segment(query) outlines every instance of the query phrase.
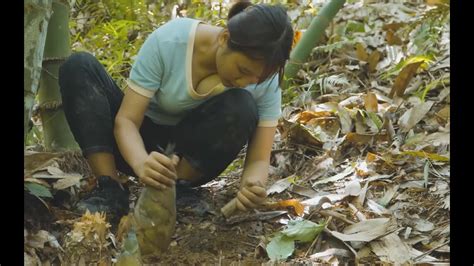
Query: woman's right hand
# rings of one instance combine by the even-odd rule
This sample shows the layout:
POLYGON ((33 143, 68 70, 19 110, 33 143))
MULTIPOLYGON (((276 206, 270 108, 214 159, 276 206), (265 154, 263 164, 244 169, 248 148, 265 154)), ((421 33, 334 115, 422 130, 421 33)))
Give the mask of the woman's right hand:
POLYGON ((179 161, 179 156, 174 155, 170 158, 163 154, 158 152, 152 151, 148 156, 142 164, 138 168, 136 171, 140 182, 158 189, 163 189, 175 185, 177 178, 177 174, 176 167, 179 161))

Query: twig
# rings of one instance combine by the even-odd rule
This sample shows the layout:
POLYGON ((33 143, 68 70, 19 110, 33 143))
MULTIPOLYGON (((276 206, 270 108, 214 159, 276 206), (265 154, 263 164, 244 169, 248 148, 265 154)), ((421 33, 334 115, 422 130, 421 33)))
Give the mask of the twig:
POLYGON ((313 207, 309 216, 307 219, 310 220, 312 216, 316 213, 318 213, 321 209, 323 204, 326 203, 331 203, 330 199, 326 197, 322 197, 319 201, 317 205, 313 207))
POLYGON ((322 149, 317 147, 311 146, 306 145, 297 143, 292 143, 293 145, 308 149, 309 150, 311 150, 316 152, 320 152, 324 151, 322 149))
POLYGON ((358 221, 363 221, 367 220, 367 219, 363 213, 357 209, 358 208, 353 205, 354 204, 348 203, 348 205, 354 213, 354 215, 360 220, 358 221))
POLYGON ((318 240, 321 234, 318 234, 315 238, 310 246, 306 252, 304 256, 305 257, 307 257, 310 251, 311 251, 318 240))
POLYGON ((258 244, 254 244, 249 242, 243 241, 238 241, 241 243, 247 245, 251 247, 254 247, 258 244))
POLYGON ((425 219, 429 221, 440 209, 441 208, 437 208, 425 219))
POLYGON ((355 222, 349 220, 343 215, 339 213, 329 210, 320 210, 319 213, 323 215, 331 218, 332 217, 333 217, 342 221, 348 224, 355 224, 355 222))
MULTIPOLYGON (((315 238, 310 246, 306 252, 304 256, 305 257, 307 257, 310 251, 311 251, 318 240, 321 234, 320 232, 315 238)), ((333 217, 331 215, 325 223, 326 225, 329 224, 329 221, 330 223, 333 217)))
POLYGON ((448 241, 433 248, 414 258, 413 261, 416 261, 432 252, 433 251, 442 247, 448 244, 449 244, 450 240, 448 240, 448 241))
POLYGON ((219 250, 219 260, 218 265, 221 266, 222 264, 222 258, 223 258, 222 254, 222 250, 219 250))
POLYGON ((284 152, 297 152, 297 150, 293 149, 278 149, 276 150, 272 150, 271 153, 272 155, 277 153, 284 152))
POLYGON ((372 240, 376 240, 384 237, 393 233, 399 234, 397 233, 404 229, 404 227, 400 227, 402 228, 397 228, 387 232, 379 236, 372 240))

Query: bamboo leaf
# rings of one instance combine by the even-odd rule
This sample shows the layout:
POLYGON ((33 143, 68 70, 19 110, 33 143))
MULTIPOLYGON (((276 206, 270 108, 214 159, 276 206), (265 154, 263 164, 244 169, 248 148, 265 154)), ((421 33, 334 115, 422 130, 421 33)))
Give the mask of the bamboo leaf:
POLYGON ((389 97, 392 98, 395 96, 402 97, 407 86, 415 74, 418 68, 422 63, 423 62, 416 62, 408 65, 402 69, 402 70, 396 78, 393 86, 392 89, 389 94, 389 97))
POLYGON ((51 198, 53 197, 49 189, 42 185, 35 183, 26 183, 25 186, 29 192, 29 193, 38 197, 47 197, 51 198))
POLYGON ((317 224, 313 222, 306 220, 290 220, 288 223, 287 228, 281 232, 290 239, 297 241, 305 242, 309 242, 315 239, 316 235, 324 230, 325 224, 317 224))
POLYGON ((271 204, 271 207, 276 208, 284 208, 291 207, 293 208, 295 213, 299 216, 303 216, 304 212, 304 207, 299 200, 295 199, 290 199, 288 200, 282 200, 277 202, 273 204, 271 204))
POLYGON ((430 153, 423 151, 412 151, 408 150, 410 151, 404 151, 400 154, 405 155, 407 155, 424 158, 428 158, 432 160, 443 161, 448 161, 450 160, 448 157, 440 155, 434 153, 430 153))
POLYGON ((372 112, 367 112, 368 116, 372 122, 376 125, 377 129, 380 130, 382 128, 383 124, 383 122, 376 113, 372 112))
POLYGON ((344 178, 349 175, 353 173, 355 170, 355 168, 351 166, 349 166, 342 172, 330 177, 318 181, 313 184, 313 187, 319 184, 324 184, 330 182, 334 182, 344 178))
POLYGON ((276 182, 266 191, 267 195, 270 195, 274 193, 280 193, 282 192, 291 186, 292 183, 294 183, 295 177, 295 175, 291 175, 276 182))
POLYGON ((375 72, 377 65, 379 62, 381 57, 381 53, 377 50, 374 50, 370 55, 367 60, 368 60, 369 66, 369 72, 375 72))
POLYGON ((375 94, 371 92, 367 92, 366 96, 364 98, 364 103, 365 109, 369 112, 374 112, 374 113, 378 112, 378 102, 377 98, 375 94))
POLYGON ((356 54, 357 58, 361 61, 368 61, 369 56, 364 47, 361 43, 357 43, 356 46, 356 54))
POLYGON ((426 162, 424 168, 424 187, 427 188, 428 186, 429 170, 429 160, 426 160, 426 162))
POLYGON ((394 31, 390 30, 389 29, 386 33, 386 38, 387 44, 392 45, 402 45, 403 43, 400 37, 398 37, 394 31))
POLYGON ((277 233, 267 246, 266 250, 269 257, 272 261, 284 260, 293 254, 295 247, 294 241, 308 242, 313 241, 316 236, 324 230, 326 224, 317 224, 313 222, 306 220, 290 220, 288 224, 284 230, 277 233))
POLYGON ((294 251, 295 247, 294 242, 281 233, 277 234, 271 241, 268 245, 267 244, 266 250, 269 257, 272 261, 276 261, 283 260, 291 256, 294 251))
MULTIPOLYGON (((429 55, 418 55, 416 56, 412 56, 404 60, 402 60, 389 70, 381 76, 382 79, 386 79, 390 76, 397 74, 406 67, 411 64, 421 62, 421 63, 420 67, 423 69, 427 69, 429 64, 433 62, 433 57, 429 55)), ((392 53, 396 53, 391 48, 386 52, 393 51, 387 55, 388 59, 391 57, 396 57, 403 56, 403 53, 399 49, 397 54, 393 55, 392 53)), ((390 62, 396 61, 396 58, 393 58, 390 62)))
POLYGON ((340 119, 342 133, 346 134, 352 131, 352 120, 350 115, 348 111, 343 107, 339 104, 337 108, 338 112, 338 115, 340 119))
POLYGON ((435 102, 429 101, 424 103, 419 104, 408 110, 400 117, 398 123, 400 127, 402 132, 407 132, 412 128, 419 122, 420 122, 429 111, 435 102))

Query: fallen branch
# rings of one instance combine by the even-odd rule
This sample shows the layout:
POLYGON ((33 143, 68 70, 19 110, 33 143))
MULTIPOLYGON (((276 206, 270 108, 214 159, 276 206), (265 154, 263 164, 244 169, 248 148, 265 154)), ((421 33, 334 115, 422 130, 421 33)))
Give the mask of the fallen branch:
POLYGON ((415 262, 423 257, 427 255, 433 251, 435 251, 435 250, 440 248, 450 243, 450 240, 448 240, 448 241, 433 248, 414 258, 413 261, 415 262))

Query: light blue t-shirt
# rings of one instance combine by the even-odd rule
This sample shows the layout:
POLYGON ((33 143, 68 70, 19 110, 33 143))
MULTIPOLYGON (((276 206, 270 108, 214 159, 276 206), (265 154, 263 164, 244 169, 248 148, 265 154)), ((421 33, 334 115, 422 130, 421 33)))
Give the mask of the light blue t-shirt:
MULTIPOLYGON (((177 18, 166 23, 150 34, 140 49, 132 68, 127 82, 130 88, 136 92, 146 97, 151 98, 149 106, 145 114, 155 123, 166 125, 175 125, 185 116, 187 112, 196 107, 208 99, 226 90, 219 80, 216 86, 206 94, 200 94, 193 88, 191 74, 191 65, 195 33, 199 20, 187 18, 177 18)), ((259 126, 267 127, 276 126, 281 114, 281 90, 278 85, 278 75, 275 75, 259 85, 253 84, 243 88, 252 94, 257 104, 259 115, 259 126)))

